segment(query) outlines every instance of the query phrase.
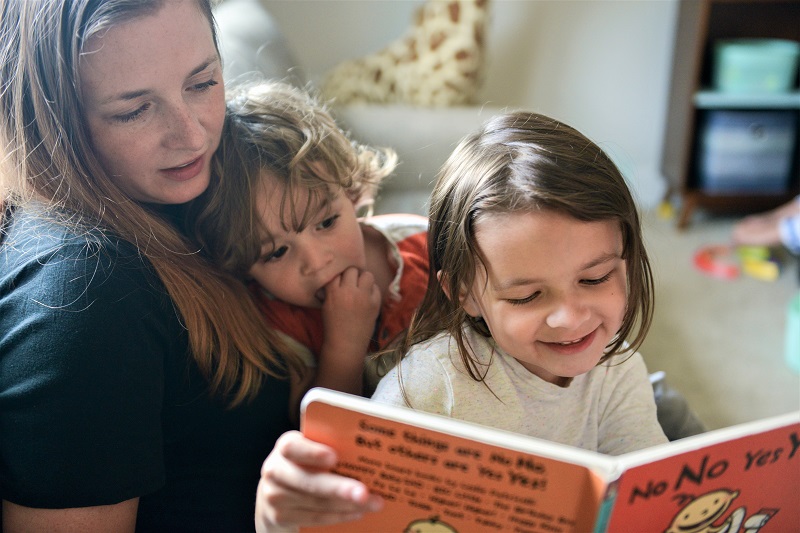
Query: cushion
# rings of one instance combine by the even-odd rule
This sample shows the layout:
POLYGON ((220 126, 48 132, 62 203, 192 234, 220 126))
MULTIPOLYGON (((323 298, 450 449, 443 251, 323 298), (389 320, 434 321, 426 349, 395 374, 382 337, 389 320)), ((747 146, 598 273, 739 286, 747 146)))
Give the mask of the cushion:
POLYGON ((259 0, 224 0, 214 10, 217 23, 220 51, 223 62, 224 78, 228 84, 253 79, 279 79, 298 86, 304 85, 305 77, 289 48, 288 44, 277 23, 259 0))

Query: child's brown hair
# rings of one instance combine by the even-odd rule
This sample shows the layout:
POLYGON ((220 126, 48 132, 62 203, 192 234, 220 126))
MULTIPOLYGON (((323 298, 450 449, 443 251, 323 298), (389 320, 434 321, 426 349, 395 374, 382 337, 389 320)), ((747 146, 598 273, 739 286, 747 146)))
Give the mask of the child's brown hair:
POLYGON ((651 324, 654 304, 654 287, 650 264, 643 242, 639 214, 623 175, 602 149, 575 129, 551 118, 535 113, 517 112, 499 116, 490 120, 477 132, 464 138, 447 160, 440 172, 430 200, 428 242, 430 260, 428 290, 405 338, 394 352, 399 360, 411 346, 446 331, 456 340, 463 361, 473 379, 481 380, 485 371, 471 359, 463 332, 465 322, 485 336, 491 336, 485 323, 466 314, 457 298, 448 298, 447 294, 457 295, 473 285, 476 271, 483 263, 475 237, 475 223, 489 214, 538 211, 555 211, 585 222, 611 220, 618 220, 623 242, 623 258, 627 265, 627 306, 621 328, 609 345, 601 362, 616 354, 639 348, 651 324), (439 275, 446 285, 447 291, 440 286, 439 275))
POLYGON ((338 187, 360 208, 371 204, 380 182, 394 170, 397 158, 393 150, 372 148, 355 142, 339 127, 330 113, 311 93, 282 82, 266 81, 238 88, 229 95, 225 127, 220 145, 215 157, 211 187, 194 204, 188 215, 188 227, 206 255, 215 263, 236 276, 244 278, 261 253, 263 237, 268 235, 262 224, 256 205, 256 197, 266 173, 278 181, 282 192, 280 220, 289 222, 292 231, 301 231, 320 210, 325 208, 338 187), (310 193, 304 205, 294 205, 295 191, 305 189, 310 193))

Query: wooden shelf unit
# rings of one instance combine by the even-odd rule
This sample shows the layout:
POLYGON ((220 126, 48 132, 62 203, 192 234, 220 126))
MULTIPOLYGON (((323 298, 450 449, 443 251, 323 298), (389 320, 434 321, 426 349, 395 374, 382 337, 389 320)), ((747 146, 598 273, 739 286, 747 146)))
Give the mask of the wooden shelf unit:
POLYGON ((704 192, 699 184, 696 166, 698 118, 706 109, 770 110, 777 109, 800 113, 800 92, 747 98, 737 95, 725 95, 711 90, 713 45, 716 40, 734 38, 773 38, 800 41, 800 0, 680 0, 673 59, 671 86, 661 166, 661 170, 668 182, 666 201, 672 201, 677 193, 683 202, 677 226, 682 229, 688 227, 693 212, 698 207, 719 212, 754 212, 772 208, 788 201, 800 192, 800 131, 796 136, 790 182, 785 192, 764 194, 724 194, 704 192))

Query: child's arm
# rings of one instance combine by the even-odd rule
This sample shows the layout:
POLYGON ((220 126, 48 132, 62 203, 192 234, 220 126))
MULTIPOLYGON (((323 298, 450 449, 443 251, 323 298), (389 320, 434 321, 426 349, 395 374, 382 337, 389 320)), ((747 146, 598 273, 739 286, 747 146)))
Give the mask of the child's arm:
POLYGON ((313 385, 356 394, 362 394, 362 378, 365 361, 381 303, 381 294, 371 273, 362 272, 352 266, 327 285, 325 299, 322 309, 324 336, 315 379, 313 385))

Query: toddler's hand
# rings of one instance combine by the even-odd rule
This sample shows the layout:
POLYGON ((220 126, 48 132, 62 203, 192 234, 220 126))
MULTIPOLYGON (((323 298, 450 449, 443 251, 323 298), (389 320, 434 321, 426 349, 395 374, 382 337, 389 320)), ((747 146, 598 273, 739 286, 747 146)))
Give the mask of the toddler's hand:
POLYGON ((371 272, 360 271, 354 267, 350 267, 325 287, 326 296, 322 307, 322 311, 325 334, 325 343, 350 352, 355 347, 365 355, 381 305, 381 295, 371 272))

